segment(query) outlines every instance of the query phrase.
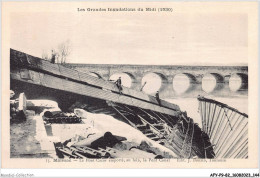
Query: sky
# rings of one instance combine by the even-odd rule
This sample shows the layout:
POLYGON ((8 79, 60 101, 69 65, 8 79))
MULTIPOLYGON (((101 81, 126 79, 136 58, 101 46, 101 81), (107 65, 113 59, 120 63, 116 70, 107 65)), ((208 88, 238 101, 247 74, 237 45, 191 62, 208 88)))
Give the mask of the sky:
POLYGON ((52 48, 57 48, 58 44, 68 40, 71 42, 71 52, 68 62, 73 63, 104 64, 127 64, 182 65, 236 65, 248 63, 247 52, 248 43, 247 22, 247 14, 239 13, 198 13, 194 14, 182 13, 173 13, 166 15, 162 13, 86 13, 56 12, 44 13, 39 12, 35 13, 13 13, 11 17, 11 48, 42 58, 43 51, 51 52, 52 48))

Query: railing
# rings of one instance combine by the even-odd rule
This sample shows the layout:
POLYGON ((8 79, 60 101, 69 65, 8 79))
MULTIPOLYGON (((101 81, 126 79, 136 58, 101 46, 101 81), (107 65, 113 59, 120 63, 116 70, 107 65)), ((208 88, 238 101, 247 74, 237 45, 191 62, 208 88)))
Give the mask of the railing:
POLYGON ((203 131, 208 134, 211 143, 214 147, 214 151, 217 158, 248 158, 248 115, 237 110, 236 109, 215 100, 201 97, 199 97, 199 109, 202 121, 203 131))

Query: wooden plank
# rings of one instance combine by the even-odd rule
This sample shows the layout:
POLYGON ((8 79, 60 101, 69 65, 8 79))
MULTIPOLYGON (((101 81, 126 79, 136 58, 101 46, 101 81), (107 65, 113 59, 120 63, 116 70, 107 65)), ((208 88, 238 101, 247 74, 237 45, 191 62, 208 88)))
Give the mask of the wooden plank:
POLYGON ((61 80, 64 87, 64 90, 67 91, 77 94, 85 96, 88 96, 97 98, 102 99, 100 95, 101 91, 102 90, 92 87, 82 84, 73 82, 68 80, 62 79, 61 80))
POLYGON ((64 90, 63 84, 61 79, 58 78, 47 74, 42 74, 44 75, 40 75, 42 84, 44 86, 56 89, 64 90))
POLYGON ((160 106, 158 105, 152 104, 153 107, 152 108, 153 110, 158 112, 162 112, 162 110, 160 106))
POLYGON ((118 90, 115 85, 115 84, 112 83, 96 77, 89 75, 85 73, 79 72, 79 77, 81 81, 89 83, 89 84, 97 86, 103 88, 113 91, 118 91, 118 90))
POLYGON ((38 63, 38 68, 45 71, 58 75, 61 75, 58 64, 53 64, 48 61, 44 60, 40 60, 42 61, 38 63))
POLYGON ((64 76, 68 78, 80 81, 79 74, 79 72, 75 70, 68 68, 65 67, 60 64, 58 64, 59 69, 60 73, 60 75, 64 76))
POLYGON ((168 102, 164 100, 161 100, 161 106, 167 107, 175 110, 180 110, 179 106, 168 102))
POLYGON ((71 81, 65 79, 61 79, 64 90, 68 91, 73 93, 82 94, 82 92, 84 89, 82 84, 71 81))
POLYGON ((144 102, 134 98, 131 100, 133 101, 133 105, 139 107, 143 108, 144 109, 152 109, 150 108, 154 109, 154 105, 149 103, 144 102))
POLYGON ((103 99, 115 102, 119 102, 118 94, 112 93, 107 91, 101 90, 102 92, 101 91, 99 96, 102 100, 103 99))
POLYGON ((160 108, 162 109, 162 113, 174 116, 177 116, 179 114, 177 112, 166 108, 160 108))
POLYGON ((119 103, 123 103, 129 105, 133 105, 133 102, 131 97, 126 96, 122 95, 119 95, 118 99, 119 101, 119 103))
POLYGON ((115 102, 118 102, 118 95, 114 93, 112 93, 107 91, 92 87, 88 86, 83 84, 77 83, 63 79, 62 78, 63 87, 64 85, 64 90, 74 93, 84 95, 93 97, 98 98, 103 100, 107 100, 115 102))
POLYGON ((128 89, 130 95, 134 97, 139 98, 143 100, 149 101, 149 97, 145 94, 139 91, 134 90, 132 89, 128 89))
POLYGON ((83 87, 82 92, 81 90, 79 94, 81 94, 87 96, 93 97, 95 98, 102 99, 100 94, 101 92, 99 89, 91 87, 85 85, 81 86, 83 87))
MULTIPOLYGON (((126 87, 122 86, 123 90, 122 89, 122 93, 126 95, 130 95, 129 89, 130 91, 130 89, 126 87)), ((118 89, 117 88, 117 90, 118 90, 118 89)))
POLYGON ((153 103, 158 105, 158 102, 154 96, 148 95, 149 99, 149 101, 153 103))

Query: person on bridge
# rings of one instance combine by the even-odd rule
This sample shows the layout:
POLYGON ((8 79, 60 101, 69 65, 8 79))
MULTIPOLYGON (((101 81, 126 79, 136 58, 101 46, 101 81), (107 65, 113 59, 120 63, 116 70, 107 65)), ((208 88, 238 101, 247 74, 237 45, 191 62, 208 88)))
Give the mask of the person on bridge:
POLYGON ((157 101, 160 106, 161 106, 161 103, 159 95, 159 91, 157 91, 155 95, 157 101))
POLYGON ((55 63, 56 55, 54 52, 54 50, 52 50, 52 52, 51 63, 55 64, 53 63, 55 63))
POLYGON ((115 83, 117 86, 119 90, 119 93, 122 94, 122 90, 123 90, 122 86, 121 77, 119 77, 116 81, 115 83))

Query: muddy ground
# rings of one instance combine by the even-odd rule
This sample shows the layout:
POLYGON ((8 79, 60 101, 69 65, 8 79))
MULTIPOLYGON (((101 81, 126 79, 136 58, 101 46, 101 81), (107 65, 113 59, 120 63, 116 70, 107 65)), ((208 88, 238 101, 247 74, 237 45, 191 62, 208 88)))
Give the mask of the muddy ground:
POLYGON ((34 113, 30 111, 26 113, 27 118, 26 121, 17 121, 10 124, 10 157, 13 158, 45 158, 50 157, 48 153, 46 151, 42 150, 40 142, 36 139, 36 122, 34 113))

